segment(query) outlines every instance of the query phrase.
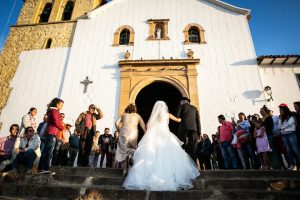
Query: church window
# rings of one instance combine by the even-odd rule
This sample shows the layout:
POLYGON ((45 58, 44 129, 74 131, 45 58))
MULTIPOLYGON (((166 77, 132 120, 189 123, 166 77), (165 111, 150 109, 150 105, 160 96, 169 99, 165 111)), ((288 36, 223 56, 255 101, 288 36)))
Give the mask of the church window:
POLYGON ((200 39, 199 30, 198 32, 197 28, 192 27, 189 31, 189 42, 194 43, 200 43, 200 39))
POLYGON ((53 39, 49 38, 46 43, 45 48, 46 49, 47 49, 51 48, 52 40, 53 39))
POLYGON ((133 28, 127 25, 125 25, 120 27, 119 27, 114 34, 113 46, 125 45, 129 45, 130 46, 134 44, 134 32, 133 28))
POLYGON ((68 1, 65 6, 62 16, 62 20, 64 21, 66 20, 70 20, 72 16, 73 8, 74 10, 74 1, 68 1))
POLYGON ((127 29, 123 29, 121 33, 120 32, 120 36, 119 45, 127 45, 129 44, 130 36, 130 31, 127 29))
POLYGON ((40 16, 40 21, 39 21, 40 23, 47 22, 48 22, 51 12, 52 8, 52 5, 53 7, 52 3, 47 3, 44 8, 40 16))
POLYGON ((204 29, 199 25, 194 23, 192 24, 188 24, 185 28, 183 32, 184 34, 184 44, 204 44, 206 43, 204 35, 204 29))

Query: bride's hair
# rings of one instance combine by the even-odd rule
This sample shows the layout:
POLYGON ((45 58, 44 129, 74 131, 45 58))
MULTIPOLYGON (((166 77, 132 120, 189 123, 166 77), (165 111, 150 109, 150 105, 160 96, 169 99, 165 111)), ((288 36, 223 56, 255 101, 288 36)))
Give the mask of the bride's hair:
POLYGON ((135 105, 133 104, 129 104, 125 109, 125 113, 136 113, 137 111, 137 109, 135 105))
POLYGON ((155 104, 151 113, 151 115, 147 123, 147 128, 152 127, 155 125, 158 125, 164 123, 167 125, 169 121, 169 115, 168 108, 165 102, 163 101, 157 101, 155 104))

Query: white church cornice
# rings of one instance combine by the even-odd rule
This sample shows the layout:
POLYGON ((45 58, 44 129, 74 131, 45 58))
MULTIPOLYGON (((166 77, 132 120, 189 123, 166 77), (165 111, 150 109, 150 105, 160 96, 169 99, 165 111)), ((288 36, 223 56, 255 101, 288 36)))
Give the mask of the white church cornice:
MULTIPOLYGON (((233 12, 236 13, 244 15, 248 18, 250 18, 250 10, 248 9, 237 7, 219 0, 195 0, 198 1, 205 1, 209 3, 213 4, 222 8, 233 12)), ((90 19, 94 16, 110 8, 123 2, 128 0, 114 0, 110 2, 87 13, 85 14, 86 18, 90 19)))
POLYGON ((206 1, 215 5, 219 6, 223 8, 239 14, 242 14, 247 16, 250 15, 250 10, 248 9, 243 8, 232 5, 219 0, 204 0, 202 1, 206 1))

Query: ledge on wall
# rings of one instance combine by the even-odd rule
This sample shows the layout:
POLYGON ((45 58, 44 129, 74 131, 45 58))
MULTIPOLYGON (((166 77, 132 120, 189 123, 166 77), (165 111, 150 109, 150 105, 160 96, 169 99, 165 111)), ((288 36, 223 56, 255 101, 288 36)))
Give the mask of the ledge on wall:
POLYGON ((118 62, 121 68, 124 65, 140 65, 151 64, 155 65, 160 64, 168 65, 170 64, 174 65, 191 64, 198 64, 200 63, 200 59, 157 59, 153 60, 121 60, 118 62))

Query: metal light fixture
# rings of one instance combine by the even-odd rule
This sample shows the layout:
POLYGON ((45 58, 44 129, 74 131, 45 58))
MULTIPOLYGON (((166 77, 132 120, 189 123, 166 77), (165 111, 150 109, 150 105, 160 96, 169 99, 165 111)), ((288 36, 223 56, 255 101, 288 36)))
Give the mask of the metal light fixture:
POLYGON ((269 97, 267 100, 269 103, 272 99, 273 102, 272 91, 272 90, 270 86, 266 86, 265 85, 264 90, 269 97))

